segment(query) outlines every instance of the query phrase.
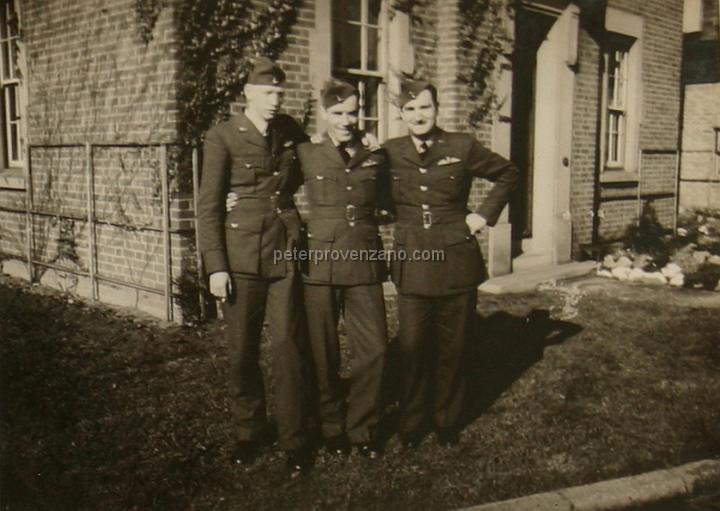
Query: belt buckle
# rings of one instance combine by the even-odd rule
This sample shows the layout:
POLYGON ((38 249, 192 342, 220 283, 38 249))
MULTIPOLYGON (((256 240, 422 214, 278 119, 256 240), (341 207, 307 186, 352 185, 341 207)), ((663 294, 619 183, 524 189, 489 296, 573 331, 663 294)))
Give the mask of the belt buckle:
POLYGON ((350 226, 354 226, 355 224, 356 217, 355 212, 356 214, 356 209, 354 205, 350 204, 346 206, 346 218, 350 226))
POLYGON ((423 211, 422 214, 423 227, 428 230, 432 225, 432 213, 429 211, 423 211))
POLYGON ((279 200, 279 196, 275 195, 272 195, 269 197, 270 201, 270 206, 277 214, 281 213, 282 209, 278 206, 279 200))

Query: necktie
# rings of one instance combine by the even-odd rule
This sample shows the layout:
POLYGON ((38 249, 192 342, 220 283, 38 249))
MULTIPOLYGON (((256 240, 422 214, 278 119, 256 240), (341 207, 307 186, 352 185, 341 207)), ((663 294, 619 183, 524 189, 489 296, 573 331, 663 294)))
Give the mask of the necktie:
POLYGON ((264 138, 266 142, 267 146, 270 151, 272 151, 272 141, 273 139, 272 132, 269 126, 268 127, 264 135, 264 138))
POLYGON ((349 162, 351 158, 346 148, 346 144, 341 144, 338 146, 338 150, 345 164, 349 162))
POLYGON ((426 142, 427 141, 422 140, 418 145, 418 153, 423 160, 428 150, 428 146, 426 142))

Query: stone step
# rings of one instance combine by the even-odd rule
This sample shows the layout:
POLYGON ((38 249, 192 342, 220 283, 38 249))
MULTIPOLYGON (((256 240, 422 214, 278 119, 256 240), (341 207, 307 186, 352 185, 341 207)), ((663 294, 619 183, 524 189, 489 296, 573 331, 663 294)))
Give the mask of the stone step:
POLYGON ((552 265, 552 259, 550 254, 540 254, 526 253, 517 257, 512 260, 512 267, 514 273, 529 271, 539 268, 546 268, 552 265))
POLYGON ((582 262, 572 262, 559 265, 547 266, 521 272, 516 272, 498 277, 492 278, 482 284, 478 290, 491 294, 512 293, 526 292, 533 291, 540 283, 552 280, 557 280, 585 275, 595 269, 596 265, 595 261, 586 261, 582 262))

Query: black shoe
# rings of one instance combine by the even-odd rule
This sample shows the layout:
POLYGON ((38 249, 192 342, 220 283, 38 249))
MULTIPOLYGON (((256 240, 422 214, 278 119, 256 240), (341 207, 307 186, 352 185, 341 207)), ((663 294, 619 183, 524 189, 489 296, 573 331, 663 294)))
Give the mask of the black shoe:
POLYGON ((382 450, 379 446, 372 442, 357 444, 357 451, 360 455, 369 460, 375 460, 379 459, 382 455, 382 450))
POLYGON ((404 449, 414 449, 418 447, 422 441, 424 437, 424 432, 420 431, 413 431, 406 433, 400 433, 400 439, 401 443, 404 449))
POLYGON ((333 456, 346 456, 350 454, 351 449, 349 441, 345 434, 340 434, 329 438, 325 440, 324 445, 327 453, 333 456))
POLYGON ((290 479, 295 479, 307 473, 311 469, 312 461, 310 450, 305 448, 300 448, 286 451, 286 471, 290 479))
POLYGON ((440 428, 436 431, 438 444, 443 447, 449 448, 458 445, 459 441, 459 433, 453 428, 440 428))
POLYGON ((256 460, 260 453, 259 446, 257 442, 250 440, 241 440, 236 443, 231 454, 231 462, 240 465, 251 465, 256 460))

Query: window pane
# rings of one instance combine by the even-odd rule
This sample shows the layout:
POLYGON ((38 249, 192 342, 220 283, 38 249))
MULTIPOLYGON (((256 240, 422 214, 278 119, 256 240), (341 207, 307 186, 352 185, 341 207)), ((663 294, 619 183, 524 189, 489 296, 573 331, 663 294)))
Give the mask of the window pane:
POLYGON ((368 22, 371 24, 378 24, 381 4, 381 0, 368 0, 368 22))
POLYGON ((19 20, 16 12, 14 8, 14 2, 10 2, 10 8, 9 6, 10 11, 8 20, 8 24, 11 36, 19 36, 19 20))
POLYGON ((334 0, 332 6, 333 18, 337 20, 352 21, 360 21, 361 17, 361 0, 334 0))
POLYGON ((2 78, 7 80, 10 76, 10 72, 9 70, 10 64, 9 43, 8 41, 4 41, 0 50, 0 56, 2 59, 2 64, 1 68, 2 72, 2 78))
POLYGON ((379 81, 377 80, 367 78, 363 80, 362 88, 360 87, 362 95, 361 100, 361 110, 363 117, 378 117, 379 113, 378 108, 378 95, 379 81))
POLYGON ((378 127, 378 121, 373 121, 361 119, 360 128, 367 132, 374 134, 377 138, 379 136, 378 127))
POLYGON ((378 30, 373 28, 368 28, 368 44, 367 67, 368 70, 378 70, 378 30))
POLYGON ((7 9, 7 5, 3 2, 2 8, 0 10, 0 37, 4 38, 8 38, 7 25, 7 18, 6 13, 7 9))
POLYGON ((19 74, 19 70, 17 66, 18 62, 17 63, 18 50, 17 43, 18 43, 17 39, 12 39, 9 44, 9 78, 17 78, 19 74))
POLYGON ((361 69, 361 60, 360 56, 361 52, 360 27, 340 22, 333 22, 333 67, 361 69))
POLYGON ((18 124, 10 124, 10 133, 11 137, 10 144, 10 159, 13 161, 19 161, 18 134, 18 124))
POLYGON ((7 91, 8 111, 8 121, 14 121, 18 120, 17 101, 17 94, 16 85, 10 85, 6 87, 7 91))

